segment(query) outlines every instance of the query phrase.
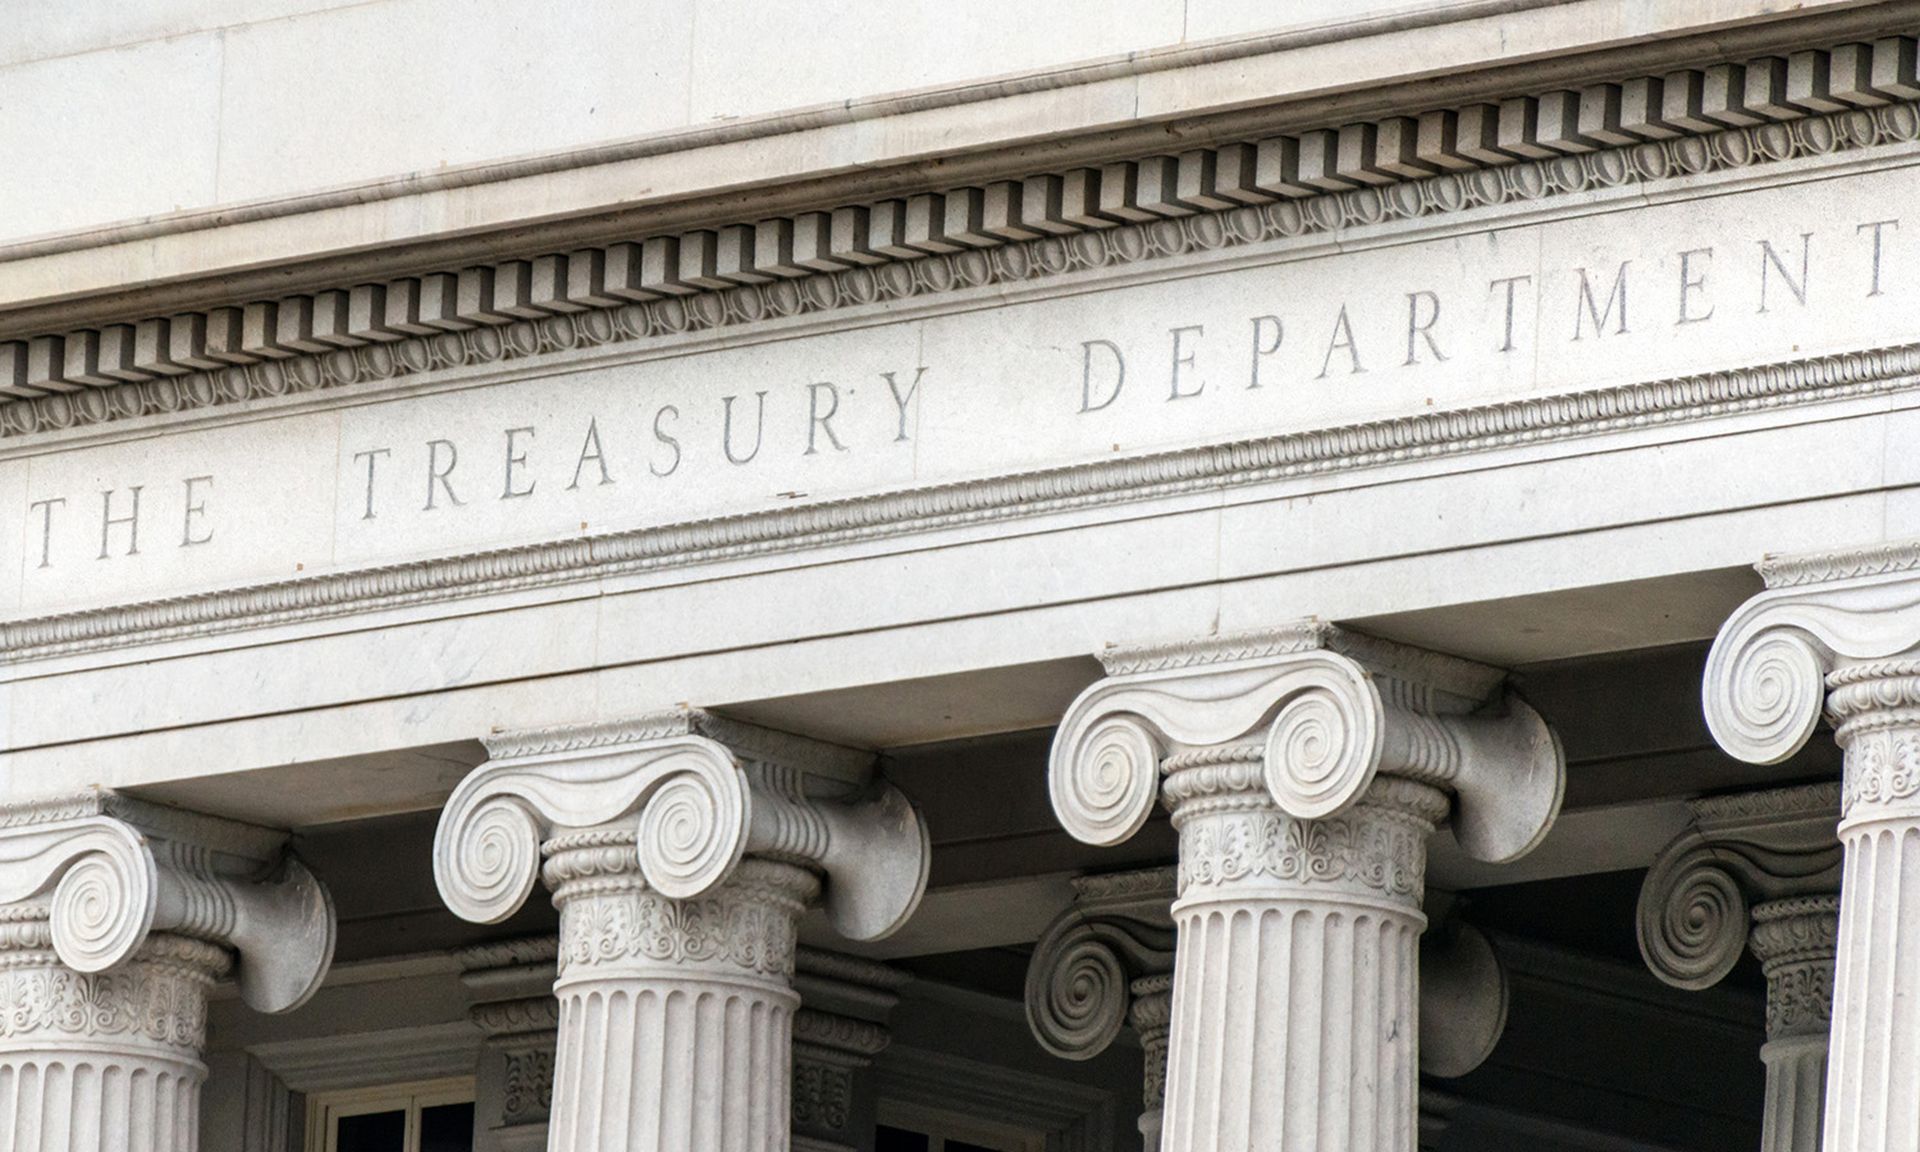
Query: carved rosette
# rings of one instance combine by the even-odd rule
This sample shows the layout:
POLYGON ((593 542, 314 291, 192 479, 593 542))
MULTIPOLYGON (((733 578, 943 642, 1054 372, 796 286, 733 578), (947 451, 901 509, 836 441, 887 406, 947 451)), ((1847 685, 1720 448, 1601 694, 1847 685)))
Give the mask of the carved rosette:
POLYGON ((208 989, 216 979, 234 973, 246 1002, 266 1011, 290 1011, 313 993, 331 960, 334 927, 333 908, 324 888, 284 850, 284 836, 96 792, 0 807, 0 1152, 99 1152, 128 1148, 191 1152, 197 1147, 208 989))
POLYGON ((560 1012, 548 1141, 554 1152, 699 1146, 776 1150, 788 1148, 797 923, 804 910, 819 902, 840 933, 861 941, 881 938, 904 924, 924 890, 929 854, 924 822, 899 792, 873 775, 869 756, 683 709, 624 722, 496 737, 487 742, 493 757, 459 785, 443 814, 435 844, 435 876, 450 907, 468 919, 492 923, 516 912, 540 874, 561 913, 554 986, 560 1012))
MULTIPOLYGON (((1496 863, 1518 858, 1538 843, 1558 813, 1565 765, 1557 739, 1536 713, 1515 697, 1498 702, 1499 671, 1308 622, 1275 631, 1107 654, 1108 675, 1071 706, 1052 747, 1050 785, 1055 811, 1068 831, 1091 844, 1118 844, 1145 823, 1156 800, 1169 806, 1180 840, 1162 1147, 1171 1152, 1249 1146, 1286 1150, 1318 1148, 1326 1131, 1349 1133, 1355 1149, 1404 1151, 1415 1147, 1419 943, 1427 836, 1444 820, 1470 855, 1496 863), (1274 1007, 1249 1017, 1251 1003, 1274 1007)), ((1061 940, 1075 939, 1078 974, 1037 997, 1030 969, 1029 1010, 1038 1031, 1055 1016, 1077 1024, 1083 1043, 1103 1043, 1115 1026, 1107 989, 1128 987, 1085 930, 1059 926, 1061 940)))
MULTIPOLYGON (((1851 553, 1772 559, 1760 566, 1770 587, 1738 609, 1721 629, 1710 654, 1702 692, 1707 718, 1717 741, 1731 754, 1759 764, 1783 761, 1804 746, 1824 712, 1845 755, 1838 835, 1844 852, 1835 953, 1826 1105, 1820 1141, 1825 1148, 1920 1149, 1920 1051, 1888 1038, 1920 1034, 1920 1000, 1906 992, 1911 960, 1896 944, 1920 930, 1920 888, 1901 882, 1920 862, 1920 701, 1920 548, 1905 542, 1851 553)), ((1768 1042, 1777 1054, 1814 1041, 1791 1034, 1768 1042)))

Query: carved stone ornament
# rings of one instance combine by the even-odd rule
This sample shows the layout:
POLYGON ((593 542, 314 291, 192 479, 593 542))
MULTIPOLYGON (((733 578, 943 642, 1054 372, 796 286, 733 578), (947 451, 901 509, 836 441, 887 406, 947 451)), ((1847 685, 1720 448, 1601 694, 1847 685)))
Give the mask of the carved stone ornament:
POLYGON ((0 1152, 112 1152, 133 1147, 154 1152, 196 1152, 209 989, 216 979, 233 972, 246 1002, 263 1011, 289 1011, 314 993, 331 960, 336 922, 329 894, 299 862, 284 853, 284 835, 168 809, 98 792, 0 806, 0 1083, 0 1152))
MULTIPOLYGON (((873 775, 871 756, 682 709, 619 722, 493 737, 485 741, 493 757, 459 785, 443 813, 435 843, 435 876, 450 907, 468 919, 492 923, 514 913, 542 874, 561 913, 554 987, 559 1013, 547 1138, 550 1152, 667 1152, 693 1146, 783 1152, 791 1140, 798 920, 818 900, 841 933, 862 941, 885 937, 909 918, 925 887, 930 847, 924 822, 899 791, 873 775)), ((811 1072, 800 1080, 813 1119, 837 1115, 839 1073, 811 1072)), ((809 1040, 809 1054, 831 1050, 809 1040)))
POLYGON ((1280 812, 1302 821, 1332 816, 1351 808, 1380 771, 1438 785, 1455 794, 1454 831, 1463 848, 1478 859, 1500 864, 1518 858, 1536 846, 1557 816, 1564 786, 1563 756, 1556 735, 1527 704, 1510 696, 1500 717, 1469 715, 1500 682, 1494 670, 1307 621, 1272 631, 1211 639, 1206 642, 1116 651, 1103 658, 1111 674, 1082 693, 1069 709, 1053 744, 1048 778, 1054 809, 1066 830, 1084 842, 1108 847, 1130 838, 1145 822, 1160 794, 1161 761, 1172 749, 1213 747, 1233 742, 1258 742, 1262 780, 1280 812))
MULTIPOLYGON (((1752 763, 1778 763, 1797 752, 1811 736, 1828 701, 1827 675, 1845 670, 1847 683, 1869 685, 1885 673, 1887 688, 1836 692, 1834 705, 1894 707, 1901 668, 1920 648, 1920 577, 1907 554, 1920 549, 1920 545, 1888 546, 1867 551, 1773 560, 1761 568, 1773 586, 1743 604, 1722 627, 1710 652, 1703 687, 1704 712, 1715 739, 1730 754, 1752 763)), ((1893 790, 1913 793, 1903 779, 1893 790)))
POLYGON ((1760 1052, 1768 1074, 1763 1114, 1763 1152, 1817 1152, 1825 1084, 1842 848, 1835 831, 1840 815, 1840 785, 1831 783, 1695 800, 1693 825, 1660 853, 1643 883, 1636 915, 1641 950, 1652 972, 1667 984, 1697 990, 1716 984, 1731 970, 1749 945, 1762 963, 1768 984, 1767 1041, 1760 1052))
MULTIPOLYGON (((1079 696, 1055 736, 1049 778, 1055 811, 1069 832, 1090 844, 1115 844, 1134 834, 1158 800, 1170 808, 1180 847, 1171 914, 1176 934, 1159 1147, 1166 1152, 1205 1152, 1240 1146, 1314 1152, 1327 1131, 1345 1132, 1354 1152, 1411 1152, 1416 1142, 1421 913, 1427 836, 1451 814, 1455 837, 1477 858, 1501 863, 1526 853, 1545 835, 1558 811, 1565 768, 1557 738, 1533 710, 1511 696, 1496 713, 1485 708, 1503 680, 1500 671, 1306 621, 1272 631, 1108 652, 1108 677, 1079 696)), ((1117 1013, 1100 1001, 1121 989, 1126 957, 1155 959, 1165 937, 1109 921, 1062 923, 1040 946, 1049 979, 1029 979, 1035 1026, 1066 1051, 1110 1041, 1117 1013)), ((1497 960, 1488 952, 1451 954, 1450 985, 1497 1034, 1505 1003, 1497 960)), ((1447 1064, 1474 1062, 1492 1043, 1485 1035, 1443 1049, 1447 1064)))
MULTIPOLYGON (((1141 1130, 1147 1152, 1160 1152, 1174 969, 1176 868, 1158 868, 1075 878, 1075 900, 1042 935, 1029 962, 1025 990, 1025 1012, 1035 1040, 1052 1055, 1075 1060, 1091 1059, 1106 1050, 1125 1025, 1133 1028, 1144 1049, 1141 1130)), ((1486 934, 1462 922, 1453 921, 1423 937, 1419 959, 1421 1072, 1439 1077, 1460 1077, 1478 1067, 1489 1056, 1504 1029, 1509 998, 1506 972, 1486 934)))
POLYGON ((1641 953, 1654 974, 1670 985, 1695 991, 1717 983, 1738 963, 1753 930, 1751 906, 1798 896, 1832 896, 1840 887, 1842 850, 1835 831, 1839 819, 1840 791, 1838 784, 1822 784, 1693 801, 1694 824, 1661 852, 1644 880, 1636 914, 1641 953))
POLYGON ((879 307, 1235 248, 1324 237, 1391 221, 1437 220, 1707 174, 1901 147, 1920 137, 1912 37, 1897 36, 1807 49, 1785 58, 1715 63, 1568 91, 1507 93, 1496 102, 1414 110, 1374 122, 1336 121, 1276 135, 989 182, 767 218, 701 221, 691 228, 563 252, 528 252, 492 264, 443 268, 380 283, 346 281, 278 299, 249 299, 160 316, 132 314, 79 331, 37 332, 0 343, 0 438, 23 437, 353 387, 639 342, 694 338, 811 315, 879 307), (1688 116, 1667 118, 1676 99, 1692 104, 1688 116))
MULTIPOLYGON (((1920 863, 1920 546, 1890 542, 1859 551, 1768 560, 1760 568, 1770 587, 1737 610, 1721 629, 1710 654, 1702 690, 1706 717, 1717 742, 1732 755, 1757 763, 1777 763, 1801 749, 1825 713, 1844 754, 1838 830, 1843 858, 1834 952, 1830 1052, 1823 1063, 1805 1033, 1770 1038, 1769 1086, 1776 1075, 1817 1096, 1816 1068, 1828 1072, 1820 1142, 1826 1149, 1920 1150, 1920 1051, 1893 1038, 1920 1034, 1920 1001, 1906 992, 1913 960, 1899 945, 1920 930, 1920 889, 1900 881, 1920 863)), ((1817 986, 1819 965, 1776 961, 1769 968, 1772 1021, 1804 1016, 1803 996, 1775 983, 1797 981, 1817 986)), ((1782 1124, 1777 1147, 1810 1147, 1810 1133, 1782 1124)), ((1755 949, 1782 947, 1780 924, 1755 928, 1755 949)), ((1819 910, 1799 910, 1801 935, 1817 937, 1819 910)))
POLYGON ((866 1070, 891 1039, 887 1021, 909 976, 897 969, 852 956, 803 947, 797 952, 795 984, 803 1002, 793 1019, 792 1123, 795 1145, 811 1152, 856 1152, 874 1123, 872 1087, 862 1083, 866 1070))
POLYGON ((13 804, 0 811, 0 905, 19 911, 41 909, 50 929, 50 944, 62 964, 78 973, 100 973, 128 963, 154 932, 173 933, 230 947, 238 953, 237 978, 244 1001, 263 1012, 287 1012, 307 1002, 331 965, 336 920, 330 894, 298 860, 281 852, 285 837, 258 828, 195 816, 98 791, 61 799, 13 804), (266 882, 257 877, 274 868, 279 874, 266 882))
POLYGON ((442 814, 434 850, 435 881, 450 909, 471 922, 498 923, 523 905, 540 873, 541 844, 568 831, 622 826, 631 832, 639 870, 650 890, 670 900, 694 899, 719 887, 748 853, 799 861, 830 876, 824 908, 840 934, 855 940, 877 940, 899 929, 920 901, 931 856, 924 821, 898 790, 883 782, 868 788, 869 757, 743 725, 699 711, 678 709, 625 722, 489 737, 491 759, 459 784, 442 814))
POLYGON ((475 1103, 480 1141, 477 1152, 532 1152, 546 1149, 560 1008, 552 992, 558 943, 554 936, 537 936, 486 943, 461 949, 458 955, 471 1001, 470 1017, 486 1036, 476 1080, 475 1103))

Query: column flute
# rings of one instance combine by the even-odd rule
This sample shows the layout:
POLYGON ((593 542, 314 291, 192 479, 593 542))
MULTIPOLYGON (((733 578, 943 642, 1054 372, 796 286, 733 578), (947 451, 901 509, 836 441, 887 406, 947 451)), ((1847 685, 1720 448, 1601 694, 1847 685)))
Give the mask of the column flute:
POLYGON ((1920 885, 1911 881, 1920 866, 1920 544, 1894 544, 1858 552, 1769 559, 1759 567, 1769 587, 1737 610, 1722 627, 1711 650, 1703 684, 1703 706, 1712 734, 1726 752, 1753 763, 1777 763, 1794 755, 1810 740, 1824 713, 1844 754, 1838 835, 1843 848, 1823 1136, 1824 1147, 1843 1152, 1920 1152, 1920 989, 1911 947, 1920 934, 1920 885))
POLYGON ((1759 1052, 1767 1070, 1762 1152, 1816 1152, 1820 1145, 1842 850, 1834 832, 1840 801, 1838 785, 1821 784, 1720 796, 1692 802, 1693 824, 1660 853, 1645 878, 1636 912, 1640 951, 1654 974, 1669 985, 1696 991, 1720 982, 1748 947, 1761 962, 1768 982, 1767 1040, 1759 1052))
POLYGON ((287 850, 285 834, 97 792, 7 805, 0 812, 0 1152, 196 1152, 209 987, 231 973, 246 1004, 265 1012, 289 1012, 313 996, 331 963, 336 919, 328 890, 287 850))
POLYGON ((1418 956, 1427 837, 1443 819, 1474 857, 1499 863, 1525 854, 1545 835, 1558 812, 1565 767, 1556 737, 1538 715, 1516 698, 1500 698, 1500 671, 1307 621, 1273 631, 1106 653, 1107 677, 1080 695, 1058 731, 1049 768, 1053 808, 1068 831, 1088 844, 1115 845, 1139 830, 1156 802, 1166 802, 1179 835, 1175 957, 1161 1145, 1170 1152, 1242 1150, 1408 1152, 1415 1147, 1417 1110, 1418 956))
POLYGON ((796 927, 801 913, 818 902, 837 931, 853 940, 878 940, 906 922, 925 888, 930 847, 923 822, 901 793, 874 775, 872 756, 687 709, 622 721, 488 738, 489 759, 457 788, 442 815, 435 846, 435 879, 454 912, 475 922, 497 922, 517 910, 543 875, 561 914, 555 992, 561 1008, 548 1138, 551 1152, 705 1149, 781 1152, 789 1148, 796 927))

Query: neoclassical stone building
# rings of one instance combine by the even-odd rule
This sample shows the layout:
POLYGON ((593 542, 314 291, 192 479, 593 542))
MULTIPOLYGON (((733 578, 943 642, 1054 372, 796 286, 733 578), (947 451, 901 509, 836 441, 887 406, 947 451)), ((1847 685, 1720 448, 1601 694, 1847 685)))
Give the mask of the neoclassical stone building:
POLYGON ((1413 1152, 1920 1151, 1920 14, 1911 2, 1564 0, 1066 0, 1048 5, 467 0, 157 0, 9 12, 0 58, 0 836, 0 1152, 1413 1152))

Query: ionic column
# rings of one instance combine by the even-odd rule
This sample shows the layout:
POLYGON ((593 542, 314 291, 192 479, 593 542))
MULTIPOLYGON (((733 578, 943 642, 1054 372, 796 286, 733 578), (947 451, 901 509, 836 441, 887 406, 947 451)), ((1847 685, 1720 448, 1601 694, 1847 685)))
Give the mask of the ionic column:
POLYGON ((209 986, 231 972, 247 1004, 262 1011, 284 1012, 301 1005, 317 989, 332 958, 335 924, 330 896, 314 877, 286 851, 281 834, 92 792, 51 801, 10 804, 0 809, 0 1152, 193 1152, 197 1147, 209 986))
POLYGON ((1075 878, 1075 900, 1042 935, 1030 960, 1025 987, 1025 1013, 1036 1040, 1049 1054, 1071 1060, 1089 1060, 1107 1049, 1125 1025, 1133 1027, 1143 1047, 1143 1111, 1138 1121, 1146 1152, 1159 1149, 1170 1029, 1175 936, 1171 906, 1175 893, 1175 869, 1161 868, 1075 878))
MULTIPOLYGON (((1146 1152, 1160 1150, 1171 1019, 1175 936, 1176 869, 1162 868, 1076 877, 1074 902, 1043 933, 1031 958, 1025 988, 1026 1015, 1035 1038, 1050 1054, 1083 1061, 1104 1052, 1125 1024, 1132 1027, 1143 1048, 1143 1111, 1138 1122, 1146 1152)), ((1504 1027, 1508 997, 1505 974, 1484 934, 1457 920, 1422 942, 1418 963, 1420 978, 1420 1072, 1443 1077, 1461 1077, 1485 1061, 1504 1027)), ((1444 1127, 1444 1117, 1428 1108, 1424 1092, 1419 1118, 1423 1139, 1444 1127)))
POLYGON ((792 1109, 793 1147, 800 1152, 871 1152, 876 1100, 864 1072, 890 1041, 888 1018, 909 978, 897 969, 843 954, 804 947, 797 952, 795 983, 802 1004, 795 1016, 792 1109))
POLYGON ((470 1019, 487 1035, 476 1077, 476 1152, 538 1152, 546 1148, 559 1014, 559 1005, 553 994, 558 943, 554 936, 538 936, 476 945, 459 951, 463 981, 471 997, 470 1019))
POLYGON ((1811 1152, 1820 1148, 1830 1036, 1839 897, 1828 895, 1784 899, 1756 905, 1750 947, 1760 961, 1767 980, 1767 1041, 1760 1050, 1768 1074, 1763 1129, 1763 1152, 1811 1152))
POLYGON ((874 776, 871 756, 689 710, 633 720, 488 738, 489 760, 462 782, 444 810, 434 846, 436 881, 450 908, 470 921, 494 923, 516 912, 542 875, 561 914, 555 991, 560 1010, 549 1137, 551 1152, 705 1149, 751 1152, 789 1148, 795 925, 804 909, 821 902, 833 927, 852 940, 878 940, 904 924, 924 891, 929 845, 921 818, 898 791, 874 776))
POLYGON ((1833 831, 1839 817, 1840 787, 1825 784, 1709 798, 1692 802, 1693 822, 1655 861, 1643 884, 1636 918, 1641 951, 1653 973, 1669 985, 1696 991, 1720 982, 1750 945, 1768 979, 1767 1040, 1760 1053, 1767 1072, 1762 1152, 1815 1152, 1819 1147, 1842 849, 1833 831))
POLYGON ((1706 717, 1717 741, 1728 753, 1757 764, 1782 761, 1802 748, 1825 713, 1844 752, 1839 837, 1844 850, 1822 1143, 1837 1152, 1915 1152, 1920 1149, 1920 967, 1913 962, 1920 949, 1920 867, 1920 575, 1920 548, 1896 545, 1856 554, 1777 559, 1760 566, 1770 588, 1744 604, 1723 626, 1710 653, 1703 692, 1706 717))
POLYGON ((1533 848, 1557 815, 1565 769, 1556 739, 1540 718, 1515 698, 1492 714, 1473 714, 1499 695, 1499 671, 1309 623, 1270 632, 1157 648, 1110 651, 1102 658, 1110 675, 1075 701, 1057 735, 1049 771, 1054 810, 1070 833, 1091 844, 1116 844, 1134 833, 1162 798, 1179 833, 1177 936, 1162 1146, 1170 1152, 1242 1150, 1408 1152, 1416 1146, 1418 955, 1427 835, 1449 815, 1462 846, 1479 859, 1505 862, 1533 848))

